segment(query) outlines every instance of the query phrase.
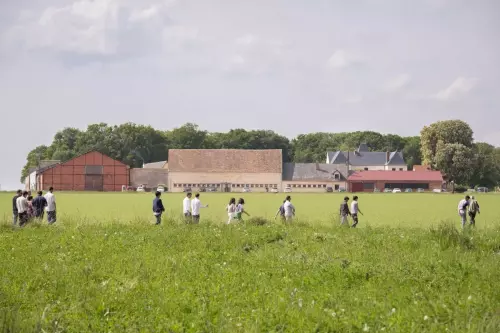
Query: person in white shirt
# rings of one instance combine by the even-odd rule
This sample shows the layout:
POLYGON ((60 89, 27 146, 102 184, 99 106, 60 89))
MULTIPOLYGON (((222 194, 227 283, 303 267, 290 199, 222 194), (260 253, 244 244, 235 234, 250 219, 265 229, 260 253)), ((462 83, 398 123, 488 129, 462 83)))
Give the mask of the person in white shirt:
POLYGON ((291 196, 287 196, 284 205, 283 203, 284 211, 284 215, 285 219, 287 222, 291 222, 293 217, 295 216, 295 208, 291 202, 291 196))
POLYGON ((232 220, 236 218, 236 202, 235 198, 231 198, 226 208, 228 216, 228 219, 227 224, 230 224, 232 220))
POLYGON ((464 228, 467 222, 467 207, 469 206, 469 202, 470 198, 467 194, 467 196, 459 202, 458 207, 458 213, 461 218, 462 229, 463 228, 464 228))
POLYGON ((56 203, 55 196, 53 193, 54 190, 53 187, 49 187, 49 191, 45 196, 46 202, 47 200, 47 205, 46 207, 48 223, 51 224, 55 223, 57 219, 56 214, 56 203))
POLYGON ((364 215, 363 214, 359 208, 358 203, 358 196, 354 196, 353 198, 353 202, 351 204, 351 214, 354 224, 350 227, 354 228, 357 226, 358 222, 358 213, 362 215, 364 215))
POLYGON ((28 192, 24 191, 21 196, 16 199, 16 205, 18 214, 19 226, 23 226, 27 223, 28 219, 28 199, 27 201, 28 192))
POLYGON ((183 213, 187 224, 189 221, 191 217, 191 200, 192 194, 190 191, 183 200, 183 213))
POLYGON ((202 205, 200 200, 199 199, 200 195, 198 192, 195 196, 195 197, 191 202, 191 208, 192 220, 194 224, 198 224, 200 219, 200 209, 203 208, 208 208, 208 205, 202 205))

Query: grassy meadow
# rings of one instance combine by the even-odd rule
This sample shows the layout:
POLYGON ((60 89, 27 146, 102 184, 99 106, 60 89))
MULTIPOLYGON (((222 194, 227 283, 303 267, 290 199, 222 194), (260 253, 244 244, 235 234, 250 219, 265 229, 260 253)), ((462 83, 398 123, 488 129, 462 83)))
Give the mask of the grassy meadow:
POLYGON ((297 209, 297 220, 288 227, 272 219, 285 194, 262 194, 234 193, 235 198, 243 196, 250 214, 245 223, 226 226, 225 206, 232 194, 202 193, 200 200, 210 208, 202 209, 201 225, 185 225, 180 217, 183 194, 164 194, 163 200, 167 210, 162 226, 154 226, 151 205, 152 193, 57 193, 58 221, 53 227, 44 223, 34 223, 22 229, 11 227, 11 193, 1 193, 0 201, 0 332, 500 332, 500 209, 500 196, 490 194, 477 196, 483 212, 477 219, 477 229, 461 231, 456 209, 462 195, 438 194, 360 194, 359 206, 364 213, 356 230, 338 226, 338 209, 344 194, 290 194, 297 209))

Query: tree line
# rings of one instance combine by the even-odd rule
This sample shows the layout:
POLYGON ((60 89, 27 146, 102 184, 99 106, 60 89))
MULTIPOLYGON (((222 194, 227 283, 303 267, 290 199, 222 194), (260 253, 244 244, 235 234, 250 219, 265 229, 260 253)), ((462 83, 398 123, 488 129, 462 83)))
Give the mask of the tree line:
POLYGON ((291 140, 271 130, 255 130, 233 129, 227 132, 210 132, 200 129, 196 124, 188 123, 180 127, 166 131, 157 130, 152 127, 130 123, 114 126, 103 123, 89 125, 86 130, 66 127, 56 133, 50 146, 43 145, 36 147, 28 154, 26 163, 21 173, 21 182, 27 175, 29 169, 38 165, 40 160, 58 160, 65 161, 91 150, 97 150, 132 167, 141 167, 143 163, 168 160, 168 149, 283 149, 283 162, 324 163, 327 151, 348 150, 353 151, 362 143, 367 143, 372 151, 402 151, 409 168, 423 162, 435 169, 442 171, 457 184, 473 184, 491 187, 496 186, 500 180, 500 149, 486 143, 474 143, 472 129, 464 121, 452 120, 435 123, 422 129, 420 136, 403 137, 395 134, 383 134, 371 131, 362 131, 346 133, 317 133, 301 134, 291 140))

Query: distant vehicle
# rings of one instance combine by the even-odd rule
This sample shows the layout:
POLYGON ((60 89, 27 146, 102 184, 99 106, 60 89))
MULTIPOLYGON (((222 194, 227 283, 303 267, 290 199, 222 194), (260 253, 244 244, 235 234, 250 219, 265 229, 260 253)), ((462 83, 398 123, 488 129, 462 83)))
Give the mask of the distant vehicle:
POLYGON ((165 186, 163 184, 159 184, 157 187, 156 191, 159 192, 165 192, 166 190, 165 191, 165 186))
POLYGON ((144 185, 140 185, 139 188, 138 186, 136 191, 139 192, 145 192, 145 188, 144 185))
POLYGON ((401 189, 397 188, 396 188, 394 189, 393 189, 392 193, 401 193, 402 192, 401 189))
POLYGON ((206 188, 202 187, 200 187, 199 190, 199 192, 206 192, 206 188))
POLYGON ((293 192, 292 191, 291 187, 288 187, 288 186, 284 188, 284 192, 287 193, 293 192))
POLYGON ((373 192, 376 193, 380 193, 380 189, 376 188, 375 187, 373 192))
POLYGON ((251 189, 248 187, 244 187, 242 191, 243 192, 251 192, 251 189))
POLYGON ((476 192, 476 190, 471 188, 472 189, 467 189, 467 192, 476 192))
POLYGON ((393 191, 389 188, 385 188, 383 192, 386 193, 392 193, 393 191))
POLYGON ((339 187, 338 192, 346 192, 346 191, 345 187, 339 187))
POLYGON ((408 188, 404 190, 406 191, 404 192, 408 193, 412 193, 414 191, 410 188, 408 188))
POLYGON ((183 190, 183 192, 192 192, 192 189, 189 187, 185 187, 183 190))
POLYGON ((435 189, 434 188, 433 193, 441 193, 442 191, 442 189, 435 189))
POLYGON ((417 191, 418 193, 422 193, 426 191, 422 188, 418 188, 417 191))
POLYGON ((327 187, 326 190, 326 192, 330 193, 333 192, 333 188, 331 187, 327 187))
POLYGON ((482 193, 490 192, 489 191, 487 187, 478 187, 477 190, 477 192, 482 193))
POLYGON ((209 192, 216 192, 217 190, 217 188, 213 187, 209 188, 206 190, 209 192))
POLYGON ((277 188, 271 188, 270 191, 272 193, 278 193, 279 192, 277 188))

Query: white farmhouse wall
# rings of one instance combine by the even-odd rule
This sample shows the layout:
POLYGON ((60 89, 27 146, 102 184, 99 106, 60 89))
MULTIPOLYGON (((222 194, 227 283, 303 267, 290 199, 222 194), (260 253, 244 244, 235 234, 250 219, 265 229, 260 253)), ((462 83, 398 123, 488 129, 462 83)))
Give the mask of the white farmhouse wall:
POLYGON ((355 171, 362 171, 366 168, 371 171, 390 171, 394 168, 398 171, 402 168, 405 172, 407 169, 407 165, 405 164, 403 165, 380 165, 360 166, 350 166, 350 170, 355 171))
POLYGON ((231 184, 232 191, 238 192, 245 185, 249 185, 252 189, 255 192, 265 192, 265 186, 272 187, 275 185, 281 191, 282 177, 282 173, 207 173, 185 172, 169 172, 168 183, 169 191, 174 192, 182 192, 185 186, 193 187, 193 191, 197 190, 202 184, 211 185, 225 183, 231 184))

